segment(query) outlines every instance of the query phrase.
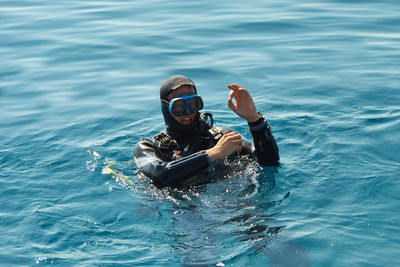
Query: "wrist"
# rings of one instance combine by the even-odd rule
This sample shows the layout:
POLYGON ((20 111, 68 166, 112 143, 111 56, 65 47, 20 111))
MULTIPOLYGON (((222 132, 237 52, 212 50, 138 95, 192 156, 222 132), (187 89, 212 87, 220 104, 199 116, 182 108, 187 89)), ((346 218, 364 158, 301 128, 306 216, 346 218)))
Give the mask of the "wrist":
POLYGON ((257 115, 257 117, 253 118, 253 120, 252 121, 248 120, 247 122, 249 126, 249 127, 253 127, 258 125, 265 121, 265 120, 261 113, 258 112, 257 115))
POLYGON ((252 123, 255 122, 260 119, 260 114, 258 113, 248 118, 247 121, 248 123, 252 123))
POLYGON ((209 157, 211 161, 211 162, 215 161, 219 159, 218 154, 219 153, 216 153, 212 148, 205 151, 205 152, 209 157))

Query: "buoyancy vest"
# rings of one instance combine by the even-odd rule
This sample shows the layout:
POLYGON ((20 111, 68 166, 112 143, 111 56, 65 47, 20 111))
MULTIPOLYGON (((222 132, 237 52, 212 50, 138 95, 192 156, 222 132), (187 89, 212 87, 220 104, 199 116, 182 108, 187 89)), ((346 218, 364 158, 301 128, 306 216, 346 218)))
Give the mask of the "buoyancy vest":
POLYGON ((187 156, 204 149, 207 149, 215 145, 222 136, 223 135, 222 131, 218 128, 213 128, 213 121, 212 114, 208 113, 204 113, 200 115, 198 127, 190 137, 190 141, 186 143, 180 145, 177 140, 173 135, 167 132, 162 132, 154 136, 153 144, 159 153, 159 156, 165 161, 172 161, 178 159, 182 157, 187 156), (210 122, 207 120, 210 119, 210 122))

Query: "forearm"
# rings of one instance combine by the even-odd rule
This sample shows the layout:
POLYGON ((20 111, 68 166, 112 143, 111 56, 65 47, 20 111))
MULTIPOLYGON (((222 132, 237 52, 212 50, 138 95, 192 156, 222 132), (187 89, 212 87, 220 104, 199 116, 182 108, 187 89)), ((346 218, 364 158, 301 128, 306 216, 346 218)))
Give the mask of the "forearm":
POLYGON ((158 162, 154 167, 156 168, 151 167, 153 176, 156 182, 165 186, 172 185, 181 185, 184 180, 195 175, 208 168, 211 163, 208 155, 203 151, 201 151, 196 153, 178 160, 172 161, 167 163, 163 162, 158 162))
POLYGON ((277 166, 279 163, 279 149, 277 144, 272 134, 270 127, 262 116, 257 121, 248 123, 249 125, 250 133, 252 134, 257 158, 260 164, 266 166, 277 166))
POLYGON ((154 151, 147 147, 146 150, 141 149, 140 145, 134 148, 134 154, 136 163, 141 171, 147 176, 152 179, 155 184, 166 186, 175 186, 183 184, 184 180, 206 169, 210 166, 210 160, 205 151, 201 151, 174 161, 168 162, 163 161, 155 155, 154 151))

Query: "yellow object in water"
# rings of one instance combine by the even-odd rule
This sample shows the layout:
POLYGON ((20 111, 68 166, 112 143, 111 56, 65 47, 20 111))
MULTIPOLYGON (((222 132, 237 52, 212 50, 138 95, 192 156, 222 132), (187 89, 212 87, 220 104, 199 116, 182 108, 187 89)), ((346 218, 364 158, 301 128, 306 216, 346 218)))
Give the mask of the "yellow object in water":
POLYGON ((125 185, 132 186, 133 188, 134 184, 133 181, 127 176, 123 174, 120 171, 110 168, 111 165, 115 164, 115 162, 111 162, 109 167, 109 165, 104 166, 102 170, 102 174, 111 174, 111 177, 115 179, 117 181, 121 182, 125 185))

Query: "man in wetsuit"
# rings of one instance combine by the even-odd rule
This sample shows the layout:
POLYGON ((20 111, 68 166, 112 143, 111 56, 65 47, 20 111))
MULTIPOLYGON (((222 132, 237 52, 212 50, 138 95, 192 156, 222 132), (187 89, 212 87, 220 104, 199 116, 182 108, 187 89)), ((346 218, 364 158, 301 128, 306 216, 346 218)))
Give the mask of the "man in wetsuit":
MULTIPOLYGON (((207 178, 198 178, 212 167, 217 166, 226 159, 232 160, 237 156, 247 155, 255 159, 263 166, 278 166, 279 158, 278 148, 269 126, 261 114, 257 112, 253 99, 247 90, 236 84, 227 85, 231 91, 228 98, 228 106, 240 117, 247 120, 253 139, 254 145, 242 139, 241 135, 225 127, 213 127, 212 115, 208 113, 202 114, 198 112, 203 108, 203 102, 197 91, 195 84, 185 76, 175 75, 166 80, 160 88, 161 107, 167 130, 158 134, 151 139, 143 138, 132 148, 137 167, 158 186, 181 186, 197 184, 207 182, 207 178)), ((209 174, 208 182, 212 180, 209 174)))

